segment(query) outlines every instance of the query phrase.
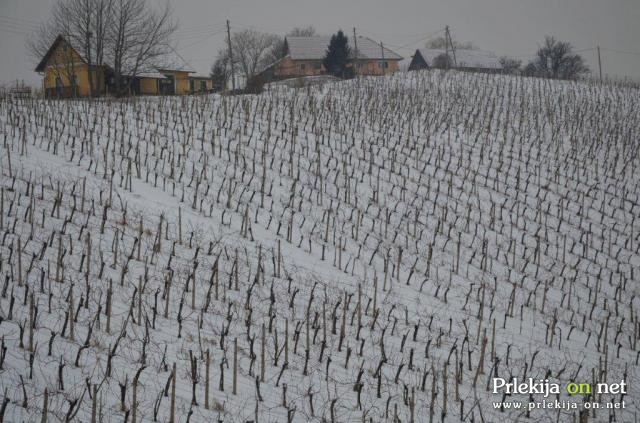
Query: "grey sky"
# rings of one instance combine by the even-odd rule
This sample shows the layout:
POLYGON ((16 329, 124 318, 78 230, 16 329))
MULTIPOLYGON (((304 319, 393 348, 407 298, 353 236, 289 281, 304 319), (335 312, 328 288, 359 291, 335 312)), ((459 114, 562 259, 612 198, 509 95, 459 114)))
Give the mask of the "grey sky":
MULTIPOLYGON (((591 49, 598 45, 602 47, 603 71, 609 74, 640 79, 640 0, 347 0, 171 0, 179 27, 175 37, 179 53, 200 73, 206 74, 217 50, 225 44, 224 22, 231 19, 232 30, 250 28, 283 35, 294 26, 314 25, 320 33, 331 33, 341 28, 350 36, 355 25, 359 34, 381 41, 405 57, 409 57, 415 49, 425 43, 421 39, 449 24, 454 40, 471 41, 478 46, 501 55, 531 57, 546 34, 571 42, 577 50, 591 49)), ((54 0, 0 0, 0 82, 22 79, 37 84, 41 78, 32 70, 36 66, 24 46, 27 37, 48 14, 54 0)), ((582 52, 593 71, 597 70, 596 51, 591 50, 582 52)))

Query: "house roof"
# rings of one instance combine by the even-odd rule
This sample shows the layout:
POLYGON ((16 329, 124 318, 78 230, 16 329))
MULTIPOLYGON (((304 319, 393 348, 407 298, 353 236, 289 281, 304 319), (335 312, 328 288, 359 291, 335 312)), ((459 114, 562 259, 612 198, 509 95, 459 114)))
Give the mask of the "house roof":
MULTIPOLYGON (((464 68, 500 69, 502 68, 498 57, 493 53, 489 51, 465 49, 455 49, 455 55, 457 67, 464 68)), ((419 49, 417 50, 430 67, 435 58, 438 56, 446 53, 445 49, 419 49)))
MULTIPOLYGON (((159 77, 156 71, 179 71, 191 73, 195 72, 187 62, 174 49, 170 47, 169 52, 163 56, 159 58, 155 66, 151 66, 149 69, 139 72, 140 76, 144 74, 156 74, 152 77, 159 77)), ((84 63, 90 63, 82 53, 82 48, 73 41, 72 37, 66 37, 62 35, 58 35, 41 60, 35 69, 36 72, 43 72, 51 56, 61 42, 65 42, 75 51, 84 63)), ((105 60, 104 66, 111 67, 105 60)))
POLYGON ((158 72, 154 72, 150 71, 152 72, 142 72, 137 75, 137 77, 142 78, 165 79, 167 77, 163 74, 158 72))
POLYGON ((58 35, 41 60, 38 64, 35 69, 36 72, 43 72, 51 56, 55 51, 56 49, 61 43, 66 42, 78 55, 86 64, 87 62, 84 56, 80 53, 81 49, 77 48, 77 46, 73 46, 71 42, 61 35, 58 35))
MULTIPOLYGON (((331 36, 314 36, 310 37, 286 37, 289 55, 294 60, 320 60, 324 58, 330 42, 331 36)), ((382 59, 382 51, 379 43, 367 37, 357 36, 357 59, 382 59)), ((402 60, 401 56, 386 47, 384 49, 384 58, 390 60, 402 60)), ((348 40, 348 45, 354 55, 355 47, 352 36, 348 40)))
POLYGON ((170 50, 167 54, 160 58, 156 67, 160 71, 178 71, 191 73, 195 73, 191 65, 174 49, 171 47, 168 49, 170 50))

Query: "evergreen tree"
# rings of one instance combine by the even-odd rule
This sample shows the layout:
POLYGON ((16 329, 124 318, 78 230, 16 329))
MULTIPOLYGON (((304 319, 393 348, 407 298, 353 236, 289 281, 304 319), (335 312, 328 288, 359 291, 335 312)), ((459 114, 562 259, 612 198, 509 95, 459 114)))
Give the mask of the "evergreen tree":
POLYGON ((336 34, 332 35, 325 57, 323 60, 323 64, 328 73, 337 77, 344 78, 346 75, 346 69, 350 54, 348 43, 348 39, 340 29, 336 34))

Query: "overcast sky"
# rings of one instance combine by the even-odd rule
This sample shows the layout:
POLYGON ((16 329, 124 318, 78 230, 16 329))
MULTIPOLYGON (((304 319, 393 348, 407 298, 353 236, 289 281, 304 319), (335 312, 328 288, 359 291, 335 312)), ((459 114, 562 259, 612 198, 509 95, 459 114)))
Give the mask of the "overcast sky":
MULTIPOLYGON (((359 34, 381 41, 405 57, 410 57, 417 47, 422 46, 426 37, 449 24, 454 40, 472 42, 479 47, 502 55, 519 56, 524 60, 532 56, 546 34, 571 42, 576 50, 581 50, 590 67, 597 72, 596 45, 602 46, 603 73, 619 76, 628 76, 640 81, 640 0, 345 0, 171 0, 179 26, 175 38, 179 53, 201 74, 207 74, 217 50, 225 44, 225 19, 231 20, 232 31, 248 28, 284 35, 294 26, 314 25, 320 33, 330 34, 341 28, 350 36, 355 25, 359 34)), ((33 70, 35 64, 25 48, 25 41, 48 15, 55 0, 0 0, 0 82, 22 79, 31 83, 39 83, 39 77, 33 70)))

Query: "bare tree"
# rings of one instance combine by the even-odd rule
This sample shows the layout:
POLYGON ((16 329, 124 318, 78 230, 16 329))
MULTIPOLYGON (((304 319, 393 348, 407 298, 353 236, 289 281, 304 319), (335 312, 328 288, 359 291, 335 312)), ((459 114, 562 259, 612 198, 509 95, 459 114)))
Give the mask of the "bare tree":
POLYGON ((114 20, 108 35, 109 55, 113 65, 114 77, 117 94, 122 94, 129 88, 132 80, 142 72, 149 71, 168 64, 163 63, 163 59, 174 50, 169 41, 176 27, 171 18, 172 12, 168 3, 161 9, 153 9, 147 5, 146 0, 114 0, 114 20), (127 78, 128 84, 123 84, 125 75, 127 78))
POLYGON ((450 55, 448 55, 444 53, 442 53, 435 57, 432 62, 432 67, 436 69, 449 69, 453 67, 453 61, 450 55))
POLYGON ((532 76, 537 76, 558 79, 575 79, 588 73, 589 69, 584 62, 582 56, 573 53, 573 48, 570 43, 561 41, 551 36, 546 36, 543 46, 538 49, 535 59, 528 64, 525 69, 525 74, 532 76))
MULTIPOLYGON (((260 71, 264 67, 272 63, 279 58, 275 53, 278 49, 280 40, 276 35, 264 33, 252 30, 243 30, 232 35, 231 41, 233 52, 233 61, 232 66, 248 81, 260 71)), ((216 61, 225 66, 225 69, 230 69, 228 51, 222 48, 218 53, 216 61)))
POLYGON ((310 25, 309 26, 303 27, 295 27, 286 35, 288 36, 305 37, 317 36, 318 35, 316 30, 314 26, 310 25))
POLYGON ((219 52, 211 68, 210 75, 214 80, 214 86, 216 90, 221 90, 226 88, 228 82, 230 77, 230 71, 228 51, 226 49, 219 51, 219 52))
POLYGON ((510 74, 518 74, 522 65, 522 61, 517 59, 511 58, 506 56, 500 57, 500 63, 502 67, 503 73, 510 74))
POLYGON ((36 60, 40 61, 46 54, 55 40, 61 37, 62 48, 49 58, 55 77, 75 88, 75 80, 78 63, 84 61, 87 66, 90 94, 94 96, 100 94, 99 90, 101 73, 95 71, 107 64, 113 69, 118 94, 128 87, 122 87, 123 76, 128 76, 130 81, 141 72, 151 70, 161 64, 161 59, 171 52, 170 38, 175 29, 168 3, 162 8, 156 9, 151 7, 146 0, 59 0, 53 7, 51 16, 38 32, 34 38, 28 41, 27 47, 36 60))
POLYGON ((32 55, 38 60, 42 59, 58 36, 64 37, 61 51, 49 58, 54 62, 54 72, 58 78, 65 80, 75 89, 75 78, 78 55, 86 62, 91 96, 99 94, 96 90, 97 74, 94 73, 95 68, 103 66, 106 30, 111 19, 113 0, 62 0, 54 4, 50 19, 40 29, 34 38, 28 41, 27 46, 32 55))
MULTIPOLYGON (((430 40, 425 43, 425 47, 428 49, 446 49, 449 43, 445 37, 437 37, 430 40)), ((473 50, 478 48, 473 43, 469 42, 460 42, 453 40, 452 41, 454 48, 459 49, 473 50)))

